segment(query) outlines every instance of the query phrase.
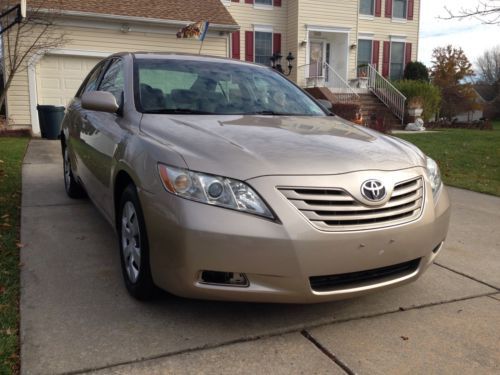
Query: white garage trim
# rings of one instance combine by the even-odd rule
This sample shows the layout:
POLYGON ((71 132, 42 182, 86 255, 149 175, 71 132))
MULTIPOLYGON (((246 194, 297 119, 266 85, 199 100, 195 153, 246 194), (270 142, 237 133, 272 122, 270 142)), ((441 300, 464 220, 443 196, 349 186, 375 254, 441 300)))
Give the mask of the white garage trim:
POLYGON ((89 51, 65 49, 51 49, 35 55, 31 57, 28 66, 28 79, 29 87, 30 109, 30 113, 32 129, 33 134, 39 136, 40 134, 40 128, 37 110, 37 95, 36 70, 36 66, 43 56, 47 55, 72 56, 97 57, 104 58, 112 54, 111 52, 89 51))

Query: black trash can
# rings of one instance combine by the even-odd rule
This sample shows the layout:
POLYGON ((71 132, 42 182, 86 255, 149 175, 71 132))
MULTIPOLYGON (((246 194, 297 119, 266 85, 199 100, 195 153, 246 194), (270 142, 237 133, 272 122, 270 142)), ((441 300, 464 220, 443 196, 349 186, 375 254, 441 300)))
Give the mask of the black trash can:
POLYGON ((51 140, 58 139, 60 134, 62 121, 64 116, 65 107, 61 106, 45 105, 38 105, 37 107, 39 119, 41 134, 42 138, 53 139, 51 140))

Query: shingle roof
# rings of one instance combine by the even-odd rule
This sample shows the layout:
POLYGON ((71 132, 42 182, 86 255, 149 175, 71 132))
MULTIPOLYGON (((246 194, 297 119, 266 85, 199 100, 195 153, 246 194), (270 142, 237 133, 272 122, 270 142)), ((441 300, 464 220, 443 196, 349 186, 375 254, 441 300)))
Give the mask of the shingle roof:
POLYGON ((115 15, 122 16, 146 18, 192 22, 206 20, 213 24, 237 26, 237 24, 229 12, 220 0, 110 0, 34 0, 28 2, 28 6, 38 2, 43 3, 42 7, 52 9, 60 9, 63 11, 71 11, 115 15))

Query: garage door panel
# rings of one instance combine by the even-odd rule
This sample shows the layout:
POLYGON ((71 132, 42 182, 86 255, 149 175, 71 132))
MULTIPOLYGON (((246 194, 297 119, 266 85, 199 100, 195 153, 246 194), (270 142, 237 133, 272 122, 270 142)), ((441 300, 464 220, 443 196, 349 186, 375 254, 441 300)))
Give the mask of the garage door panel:
POLYGON ((37 83, 37 94, 38 104, 65 105, 73 98, 84 79, 93 67, 101 60, 100 58, 77 56, 55 56, 47 55, 42 58, 36 67, 37 83))

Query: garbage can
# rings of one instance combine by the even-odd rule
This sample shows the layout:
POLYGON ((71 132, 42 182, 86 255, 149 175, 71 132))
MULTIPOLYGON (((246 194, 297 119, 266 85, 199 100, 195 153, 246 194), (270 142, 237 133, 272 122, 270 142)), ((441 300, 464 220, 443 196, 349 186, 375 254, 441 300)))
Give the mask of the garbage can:
POLYGON ((37 105, 41 134, 42 138, 53 139, 51 140, 58 139, 60 134, 62 121, 64 116, 65 107, 61 106, 45 105, 37 105))

